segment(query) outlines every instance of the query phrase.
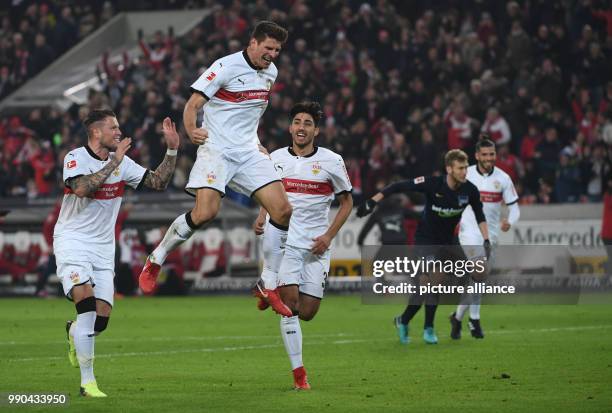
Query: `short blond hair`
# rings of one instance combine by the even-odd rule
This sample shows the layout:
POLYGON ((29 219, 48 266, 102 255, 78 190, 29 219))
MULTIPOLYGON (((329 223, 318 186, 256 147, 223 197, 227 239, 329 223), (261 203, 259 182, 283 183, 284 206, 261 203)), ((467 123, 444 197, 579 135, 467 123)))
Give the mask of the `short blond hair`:
POLYGON ((444 158, 445 164, 445 166, 452 166, 454 161, 461 162, 468 162, 468 157, 466 153, 462 150, 458 149, 452 149, 446 153, 444 158))

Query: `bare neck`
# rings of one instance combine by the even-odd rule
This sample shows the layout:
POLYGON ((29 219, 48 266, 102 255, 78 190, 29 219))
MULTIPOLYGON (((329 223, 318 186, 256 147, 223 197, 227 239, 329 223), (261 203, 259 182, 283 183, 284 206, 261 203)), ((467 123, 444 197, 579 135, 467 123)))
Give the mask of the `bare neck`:
POLYGON ((102 160, 107 160, 107 157, 108 159, 110 153, 108 149, 102 146, 99 141, 93 140, 88 140, 88 146, 95 155, 102 160))
POLYGON ((303 157, 311 154, 314 150, 314 144, 312 143, 302 148, 294 144, 292 145, 292 149, 294 153, 298 156, 302 156, 303 157))

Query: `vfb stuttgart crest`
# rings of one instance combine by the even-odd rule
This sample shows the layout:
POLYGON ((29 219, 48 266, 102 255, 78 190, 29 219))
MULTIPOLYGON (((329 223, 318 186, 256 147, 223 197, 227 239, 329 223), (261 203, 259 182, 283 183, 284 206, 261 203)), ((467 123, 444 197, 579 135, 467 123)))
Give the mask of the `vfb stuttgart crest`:
POLYGON ((318 175, 320 171, 321 173, 322 168, 319 162, 315 162, 312 166, 312 172, 314 175, 318 175))
POLYGON ((215 173, 214 175, 212 172, 207 175, 207 180, 208 184, 211 184, 215 182, 217 178, 215 173))
POLYGON ((113 171, 113 175, 115 176, 119 176, 120 174, 120 167, 118 167, 113 171))
POLYGON ((77 284, 78 283, 80 278, 78 273, 76 271, 72 271, 69 276, 73 284, 77 284))

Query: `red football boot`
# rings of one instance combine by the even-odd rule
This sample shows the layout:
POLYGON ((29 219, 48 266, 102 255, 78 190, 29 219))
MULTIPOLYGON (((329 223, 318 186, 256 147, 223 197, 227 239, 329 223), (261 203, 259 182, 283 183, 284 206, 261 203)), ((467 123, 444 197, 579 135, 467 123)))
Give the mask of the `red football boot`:
POLYGON ((306 372, 303 366, 302 366, 293 370, 294 382, 294 389, 297 390, 310 390, 311 388, 310 384, 308 382, 306 372))
POLYGON ((256 306, 261 310, 265 310, 269 305, 276 313, 286 317, 290 317, 294 315, 290 308, 285 305, 282 301, 278 293, 277 289, 274 290, 266 289, 261 285, 261 281, 262 280, 258 281, 253 289, 253 295, 260 299, 256 306))
POLYGON ((161 266, 152 262, 148 256, 145 265, 142 271, 139 276, 139 285, 144 294, 149 295, 153 294, 157 288, 156 280, 160 272, 161 266))
POLYGON ((265 310, 269 307, 269 303, 262 298, 258 296, 257 307, 260 311, 264 311, 265 310))

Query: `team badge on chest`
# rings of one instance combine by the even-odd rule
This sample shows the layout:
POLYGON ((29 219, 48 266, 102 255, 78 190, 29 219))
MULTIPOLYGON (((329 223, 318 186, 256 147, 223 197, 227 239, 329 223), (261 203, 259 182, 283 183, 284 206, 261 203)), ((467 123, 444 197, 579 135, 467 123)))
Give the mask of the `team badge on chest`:
POLYGON ((458 198, 458 203, 460 207, 462 207, 468 204, 469 200, 469 197, 466 195, 459 195, 458 198))
POLYGON ((217 178, 215 173, 210 172, 212 173, 208 173, 207 178, 208 185, 209 184, 211 184, 215 182, 217 178))
POLYGON ((318 175, 321 172, 322 168, 322 167, 319 162, 315 162, 312 166, 312 172, 314 175, 318 175))

